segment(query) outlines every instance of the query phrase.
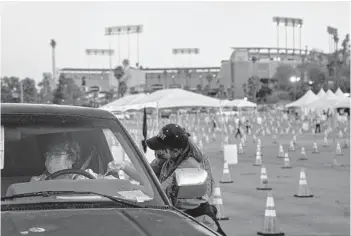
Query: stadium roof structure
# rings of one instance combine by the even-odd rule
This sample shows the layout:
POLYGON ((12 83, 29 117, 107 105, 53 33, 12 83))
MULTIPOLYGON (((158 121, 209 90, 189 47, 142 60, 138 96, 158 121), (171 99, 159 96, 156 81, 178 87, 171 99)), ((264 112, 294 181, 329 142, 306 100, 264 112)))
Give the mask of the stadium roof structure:
MULTIPOLYGON (((157 67, 153 68, 144 68, 140 69, 140 70, 148 72, 171 71, 190 70, 188 71, 219 71, 221 67, 157 67)), ((107 68, 63 68, 59 70, 61 71, 59 72, 66 73, 109 73, 111 70, 107 68)))
POLYGON ((239 51, 244 51, 248 52, 250 58, 252 57, 256 57, 257 59, 264 58, 287 58, 291 60, 295 60, 299 58, 303 58, 307 57, 307 59, 314 59, 314 60, 319 57, 318 56, 326 58, 328 54, 316 49, 314 49, 308 50, 307 47, 303 49, 298 48, 294 48, 272 47, 264 47, 258 46, 256 47, 233 47, 231 48, 235 51, 232 53, 239 51))

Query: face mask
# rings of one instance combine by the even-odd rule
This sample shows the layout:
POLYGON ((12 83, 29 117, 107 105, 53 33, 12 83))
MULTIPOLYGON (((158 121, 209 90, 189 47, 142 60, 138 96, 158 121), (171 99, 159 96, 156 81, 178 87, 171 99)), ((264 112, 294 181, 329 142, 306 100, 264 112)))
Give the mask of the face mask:
POLYGON ((47 157, 46 160, 45 165, 47 169, 48 172, 51 173, 51 174, 61 170, 67 169, 71 169, 73 164, 71 161, 69 161, 67 156, 61 155, 63 156, 57 156, 47 157))
POLYGON ((180 149, 171 149, 173 150, 168 150, 168 151, 170 158, 174 158, 178 157, 182 150, 180 149))
POLYGON ((155 156, 160 159, 169 159, 171 157, 169 152, 167 151, 169 150, 164 149, 166 150, 159 150, 155 151, 155 156))

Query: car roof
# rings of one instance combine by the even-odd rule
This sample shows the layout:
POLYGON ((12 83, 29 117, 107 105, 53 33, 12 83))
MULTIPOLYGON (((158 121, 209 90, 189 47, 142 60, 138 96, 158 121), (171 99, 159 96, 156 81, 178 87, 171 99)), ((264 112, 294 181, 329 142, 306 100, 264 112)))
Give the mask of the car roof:
POLYGON ((75 106, 64 105, 42 104, 38 104, 16 103, 1 103, 1 115, 31 114, 44 115, 56 115, 79 116, 87 116, 97 118, 113 119, 117 119, 113 114, 108 111, 100 109, 75 106))

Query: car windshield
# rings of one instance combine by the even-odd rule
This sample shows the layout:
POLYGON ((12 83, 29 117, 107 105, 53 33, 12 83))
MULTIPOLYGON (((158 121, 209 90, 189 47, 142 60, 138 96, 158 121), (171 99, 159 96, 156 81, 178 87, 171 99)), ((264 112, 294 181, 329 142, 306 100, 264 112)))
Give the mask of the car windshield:
MULTIPOLYGON (((2 196, 7 196, 44 191, 61 191, 94 192, 133 201, 142 204, 164 204, 160 197, 151 177, 148 168, 142 160, 142 156, 136 146, 117 120, 93 118, 77 116, 37 115, 3 115, 1 122, 2 136, 1 134, 2 152, 1 191, 2 196)), ((54 200, 51 198, 35 197, 36 202, 54 200)), ((21 198, 17 201, 26 201, 26 198, 21 198)), ((58 197, 53 199, 59 201, 58 197)))

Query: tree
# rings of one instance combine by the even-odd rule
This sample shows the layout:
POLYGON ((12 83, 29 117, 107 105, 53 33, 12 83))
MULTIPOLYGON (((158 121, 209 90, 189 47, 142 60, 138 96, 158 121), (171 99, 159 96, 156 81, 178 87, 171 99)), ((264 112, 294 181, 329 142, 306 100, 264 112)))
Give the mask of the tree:
POLYGON ((255 102, 257 101, 257 94, 260 90, 262 86, 262 84, 259 78, 253 76, 249 78, 247 84, 248 82, 248 92, 247 90, 248 100, 255 102))
POLYGON ((207 96, 208 94, 209 96, 210 90, 210 86, 207 84, 202 91, 202 94, 207 96))
POLYGON ((291 76, 295 75, 295 70, 291 65, 287 64, 282 64, 278 66, 274 75, 273 78, 277 80, 277 85, 279 89, 284 90, 285 90, 292 86, 291 85, 290 80, 291 76))
POLYGON ((25 103, 32 103, 37 102, 37 92, 36 85, 34 80, 29 78, 26 78, 20 81, 20 79, 16 77, 4 77, 2 78, 1 89, 1 102, 13 103, 17 103, 21 102, 21 87, 22 85, 23 101, 25 103))
POLYGON ((65 96, 64 95, 64 90, 66 83, 66 79, 62 73, 59 78, 59 80, 56 89, 54 91, 53 95, 53 99, 52 103, 55 104, 62 104, 64 101, 65 96))
POLYGON ((196 87, 196 92, 198 93, 202 93, 202 86, 199 84, 197 84, 196 87))
POLYGON ((208 85, 210 85, 213 79, 213 76, 211 74, 207 74, 206 77, 207 82, 208 80, 208 85))
POLYGON ((267 101, 267 97, 272 94, 272 89, 267 85, 263 85, 262 83, 260 90, 258 91, 256 97, 257 95, 257 100, 261 102, 265 102, 267 101))
POLYGON ((21 81, 23 88, 23 102, 26 103, 33 103, 37 102, 37 91, 36 84, 34 79, 26 78, 21 81))
POLYGON ((266 97, 266 102, 270 104, 274 104, 278 102, 279 102, 279 98, 277 93, 273 92, 273 93, 266 97))
POLYGON ((16 77, 5 77, 1 78, 1 102, 4 103, 16 103, 20 102, 20 79, 16 77))
POLYGON ((53 92, 50 83, 50 79, 51 79, 47 74, 43 74, 43 79, 38 84, 39 89, 38 98, 38 102, 42 103, 44 104, 52 101, 53 99, 53 92))
POLYGON ((74 80, 71 78, 66 78, 64 74, 60 74, 59 81, 57 86, 53 94, 53 103, 56 104, 80 105, 82 102, 82 96, 83 94, 79 86, 75 84, 74 80))
POLYGON ((349 41, 350 43, 349 35, 348 33, 345 37, 345 38, 342 43, 342 49, 343 59, 345 63, 347 59, 348 56, 349 58, 350 50, 349 52, 350 48, 349 48, 350 46, 349 41))
POLYGON ((247 97, 247 83, 243 83, 242 85, 243 93, 244 91, 244 96, 247 97))
POLYGON ((50 40, 50 46, 53 48, 51 49, 55 49, 56 45, 56 41, 53 39, 50 40))
POLYGON ((217 98, 222 99, 228 98, 227 97, 227 95, 225 90, 224 85, 220 84, 218 88, 218 93, 216 94, 217 98))

